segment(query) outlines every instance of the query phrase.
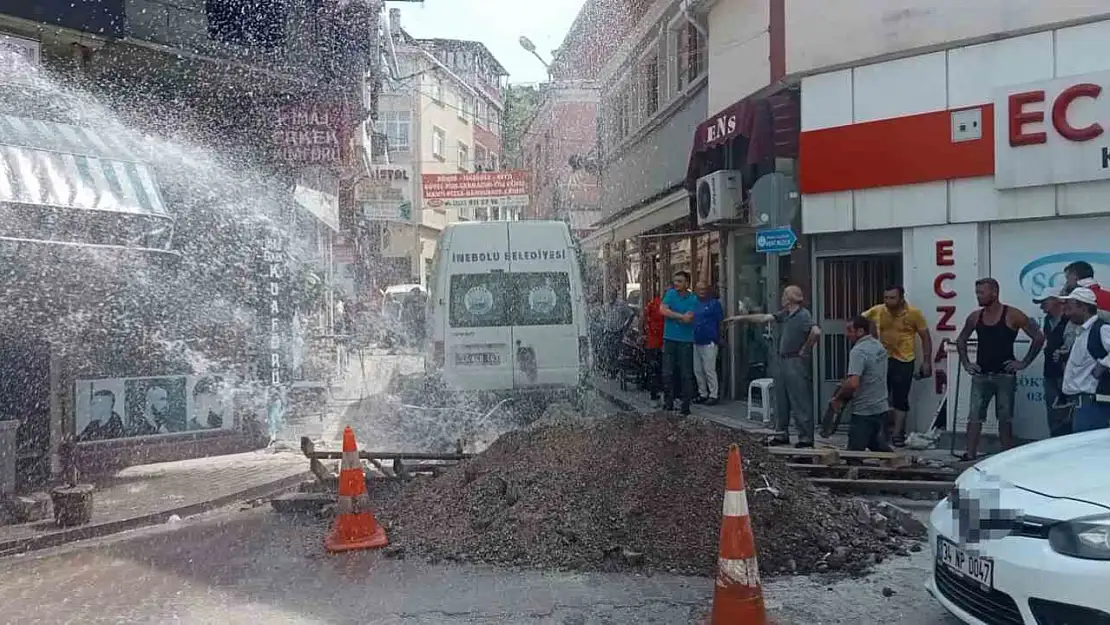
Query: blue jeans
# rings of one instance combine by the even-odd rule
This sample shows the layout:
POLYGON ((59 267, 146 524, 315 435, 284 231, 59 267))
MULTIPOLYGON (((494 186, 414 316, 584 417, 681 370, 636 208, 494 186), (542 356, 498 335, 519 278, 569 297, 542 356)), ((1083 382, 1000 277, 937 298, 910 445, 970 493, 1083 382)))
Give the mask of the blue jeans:
POLYGON ((1080 432, 1101 429, 1110 427, 1110 403, 1100 403, 1095 401, 1089 396, 1079 396, 1079 404, 1073 415, 1073 432, 1080 432))

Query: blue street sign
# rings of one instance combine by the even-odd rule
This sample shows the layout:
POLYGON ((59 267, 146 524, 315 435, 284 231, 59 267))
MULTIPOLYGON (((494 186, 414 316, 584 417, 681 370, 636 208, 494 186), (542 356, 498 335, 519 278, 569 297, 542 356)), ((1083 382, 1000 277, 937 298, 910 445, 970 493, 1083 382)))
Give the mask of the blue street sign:
POLYGON ((757 252, 770 254, 777 253, 784 253, 792 251, 798 240, 796 235, 790 227, 781 227, 757 231, 756 236, 757 252))

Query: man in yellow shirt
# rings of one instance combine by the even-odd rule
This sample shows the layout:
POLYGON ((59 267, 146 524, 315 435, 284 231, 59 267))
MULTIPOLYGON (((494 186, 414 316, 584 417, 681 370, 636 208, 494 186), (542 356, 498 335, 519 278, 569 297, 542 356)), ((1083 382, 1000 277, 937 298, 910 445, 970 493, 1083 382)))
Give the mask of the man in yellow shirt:
POLYGON ((906 416, 909 410, 909 395, 915 377, 916 339, 920 337, 924 355, 920 371, 916 377, 927 378, 932 376, 932 341, 927 322, 922 312, 906 302, 904 288, 900 286, 891 286, 884 291, 884 303, 872 307, 862 314, 875 324, 877 335, 889 355, 887 381, 893 418, 892 441, 895 446, 901 447, 905 445, 906 416))

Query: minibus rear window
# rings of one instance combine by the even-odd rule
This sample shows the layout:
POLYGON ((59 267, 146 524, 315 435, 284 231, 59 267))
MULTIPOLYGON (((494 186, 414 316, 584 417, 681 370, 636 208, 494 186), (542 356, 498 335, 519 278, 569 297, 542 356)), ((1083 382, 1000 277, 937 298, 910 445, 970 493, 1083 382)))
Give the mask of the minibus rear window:
POLYGON ((564 272, 454 274, 450 278, 449 326, 456 328, 519 326, 569 325, 573 323, 573 308, 568 274, 564 272))

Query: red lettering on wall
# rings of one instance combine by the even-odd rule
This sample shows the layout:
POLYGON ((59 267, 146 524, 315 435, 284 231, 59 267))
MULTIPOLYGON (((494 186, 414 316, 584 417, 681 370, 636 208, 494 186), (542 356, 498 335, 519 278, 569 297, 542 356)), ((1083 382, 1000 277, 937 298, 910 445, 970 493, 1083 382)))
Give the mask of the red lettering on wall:
POLYGON ((951 319, 955 316, 956 310, 956 306, 939 306, 935 308, 940 316, 935 329, 939 332, 953 332, 957 330, 956 326, 951 323, 951 319))
POLYGON ((1071 125, 1067 118, 1067 111, 1072 102, 1078 98, 1087 97, 1094 99, 1098 97, 1102 90, 1101 86, 1090 83, 1083 83, 1066 88, 1055 100, 1052 107, 1052 119, 1053 125, 1057 132, 1066 139, 1078 142, 1091 140, 1103 134, 1103 127, 1096 122, 1082 128, 1077 128, 1071 125))
POLYGON ((936 242, 936 264, 939 266, 950 266, 954 265, 954 242, 951 240, 940 240, 936 242))
POLYGON ((945 288, 944 283, 956 279, 956 274, 949 272, 945 272, 937 275, 934 280, 934 294, 941 299, 952 299, 958 296, 956 292, 945 288))
POLYGON ((1025 105, 1045 102, 1045 92, 1041 90, 1011 94, 1008 99, 1009 143, 1011 147, 1046 143, 1047 137, 1046 132, 1025 132, 1024 127, 1029 124, 1044 122, 1044 111, 1023 111, 1025 105))

